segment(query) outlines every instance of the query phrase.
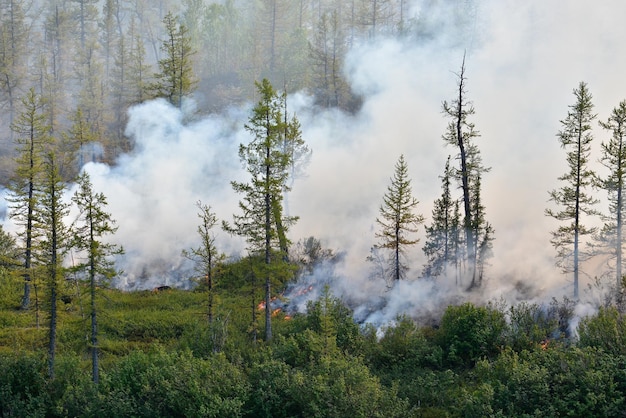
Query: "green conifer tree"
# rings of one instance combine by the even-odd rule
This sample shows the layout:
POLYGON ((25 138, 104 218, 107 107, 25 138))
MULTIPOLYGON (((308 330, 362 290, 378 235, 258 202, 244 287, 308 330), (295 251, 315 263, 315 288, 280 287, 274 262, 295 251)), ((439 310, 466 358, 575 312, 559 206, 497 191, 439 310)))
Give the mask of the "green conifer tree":
POLYGON ((569 170, 558 179, 565 184, 560 188, 549 192, 550 200, 561 208, 557 210, 546 208, 546 215, 566 223, 553 232, 551 242, 557 250, 557 263, 564 271, 573 273, 573 296, 577 299, 579 295, 579 274, 580 264, 586 257, 580 250, 580 237, 594 233, 595 229, 586 227, 582 221, 583 215, 594 215, 598 212, 593 208, 597 201, 588 191, 593 182, 595 175, 589 166, 590 150, 590 145, 593 139, 591 124, 597 115, 593 113, 592 95, 589 91, 586 83, 582 82, 573 92, 577 102, 570 106, 567 117, 561 121, 562 129, 557 135, 562 147, 567 150, 566 157, 569 170))
POLYGON ((283 116, 285 96, 276 92, 268 80, 264 79, 261 83, 256 83, 260 97, 245 128, 253 137, 248 145, 241 144, 239 151, 240 158, 251 177, 250 183, 232 182, 233 189, 243 195, 243 199, 238 203, 243 215, 234 215, 234 224, 223 223, 224 230, 245 237, 252 255, 262 255, 264 262, 263 274, 265 281, 265 339, 269 341, 272 337, 271 318, 271 288, 273 280, 287 277, 291 269, 286 262, 285 246, 288 229, 296 221, 298 217, 283 215, 283 194, 291 189, 287 183, 294 156, 299 154, 298 150, 306 146, 301 135, 285 135, 290 129, 284 125, 286 120, 296 123, 298 119, 283 116))
POLYGON ((609 170, 607 177, 599 180, 599 187, 608 193, 609 205, 609 214, 602 217, 604 224, 598 235, 594 237, 597 245, 606 253, 616 260, 614 269, 616 286, 618 291, 622 289, 623 271, 623 242, 624 214, 626 207, 624 200, 624 189, 626 185, 626 100, 615 107, 606 122, 600 121, 600 125, 605 129, 610 131, 612 135, 608 142, 601 143, 602 154, 600 162, 609 170))
POLYGON ((68 246, 68 229, 64 222, 69 210, 69 204, 62 199, 65 188, 65 184, 60 176, 55 153, 50 150, 46 150, 43 159, 42 179, 40 186, 36 191, 37 197, 35 209, 35 217, 36 221, 33 226, 39 233, 41 237, 35 248, 35 255, 39 263, 44 267, 46 288, 48 295, 49 320, 48 373, 49 377, 52 381, 55 376, 54 370, 57 344, 57 304, 60 288, 63 283, 64 271, 63 262, 68 246))
POLYGON ((16 169, 14 176, 10 181, 8 201, 10 210, 10 216, 20 228, 18 235, 22 241, 24 253, 23 260, 24 293, 22 300, 22 309, 29 309, 33 259, 33 246, 36 239, 34 227, 37 199, 36 190, 41 181, 43 167, 42 162, 42 154, 44 150, 51 141, 50 132, 50 127, 47 123, 47 116, 44 110, 44 101, 35 93, 34 89, 30 89, 22 99, 23 112, 19 114, 11 128, 15 135, 15 141, 17 146, 16 169))
POLYGON ((443 138, 447 144, 457 147, 459 151, 457 158, 460 165, 456 171, 456 177, 462 191, 463 218, 462 229, 464 247, 461 252, 466 259, 460 263, 463 267, 460 273, 462 278, 470 282, 469 288, 474 288, 477 284, 478 264, 476 259, 478 242, 477 229, 475 223, 477 216, 474 212, 472 203, 473 195, 476 196, 475 187, 472 182, 481 177, 483 173, 488 172, 489 168, 485 167, 482 163, 480 152, 474 141, 479 135, 473 123, 469 121, 469 117, 475 113, 473 105, 466 97, 465 56, 460 71, 457 75, 458 79, 457 88, 457 97, 450 102, 444 101, 443 106, 443 114, 451 119, 443 138))
POLYGON ((452 199, 450 187, 453 174, 450 165, 450 157, 447 158, 444 174, 441 178, 442 182, 442 193, 440 198, 435 200, 432 212, 432 220, 431 224, 425 227, 426 235, 425 243, 423 249, 428 261, 423 270, 423 276, 433 278, 442 275, 446 275, 447 269, 454 259, 453 219, 455 206, 455 201, 452 199))
POLYGON ((85 171, 78 178, 78 188, 71 199, 79 209, 79 215, 72 228, 72 248, 85 255, 84 260, 73 268, 77 271, 86 271, 89 279, 90 297, 92 373, 92 379, 95 384, 99 382, 98 337, 96 299, 96 289, 99 284, 114 277, 117 273, 110 258, 111 256, 123 253, 123 249, 117 245, 102 241, 104 236, 114 234, 117 229, 111 215, 105 211, 107 200, 103 194, 95 192, 89 176, 85 171))
POLYGON ((182 251, 184 256, 196 262, 198 271, 205 280, 207 288, 207 299, 208 305, 207 312, 208 322, 210 326, 213 322, 214 316, 215 283, 217 270, 225 257, 222 253, 219 253, 215 244, 216 238, 213 230, 218 221, 216 216, 209 206, 199 201, 197 204, 199 211, 198 216, 201 222, 197 229, 197 231, 201 241, 198 247, 182 251))
POLYGON ((383 198, 383 203, 380 208, 380 215, 376 220, 381 229, 375 235, 381 240, 374 246, 377 248, 390 250, 392 254, 390 258, 390 278, 394 284, 405 276, 408 266, 402 260, 408 247, 417 243, 420 239, 410 238, 408 234, 417 232, 418 226, 424 222, 423 215, 418 215, 414 211, 419 202, 413 196, 406 162, 402 154, 396 164, 393 178, 383 198))
POLYGON ((193 71, 191 58, 194 53, 191 46, 191 41, 186 26, 178 22, 178 21, 170 11, 163 19, 166 31, 166 37, 163 41, 161 50, 165 56, 159 60, 159 66, 160 72, 155 74, 156 82, 153 88, 155 92, 155 96, 165 98, 174 106, 181 108, 183 99, 193 91, 197 82, 193 71))

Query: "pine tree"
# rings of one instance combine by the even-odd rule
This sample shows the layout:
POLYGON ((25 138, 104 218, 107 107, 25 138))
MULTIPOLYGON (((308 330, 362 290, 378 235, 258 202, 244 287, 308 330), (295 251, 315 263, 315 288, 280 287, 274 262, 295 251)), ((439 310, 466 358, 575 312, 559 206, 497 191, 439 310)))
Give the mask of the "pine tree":
POLYGON ((622 265, 623 255, 623 240, 624 214, 626 207, 624 200, 624 189, 626 185, 626 101, 622 101, 612 112, 606 122, 600 121, 601 126, 612 133, 610 140, 601 144, 602 152, 601 163, 609 170, 608 177, 599 180, 599 187, 608 193, 609 207, 609 216, 601 216, 605 223, 598 235, 594 237, 597 243, 603 251, 615 258, 615 277, 617 289, 621 289, 622 285, 623 269, 622 265))
POLYGON ((39 63, 39 75, 42 85, 41 90, 46 102, 47 111, 52 132, 60 131, 65 109, 69 109, 70 93, 74 90, 67 88, 68 81, 72 79, 71 75, 73 59, 72 54, 76 53, 75 43, 75 29, 76 21, 68 7, 69 3, 56 4, 56 2, 50 2, 45 24, 45 43, 42 47, 41 57, 39 63))
POLYGON ((83 165, 90 161, 95 161, 96 157, 94 153, 90 154, 87 146, 96 142, 98 138, 97 134, 93 131, 82 110, 79 106, 70 118, 72 125, 67 133, 63 133, 62 138, 62 142, 59 147, 61 152, 59 156, 59 171, 63 178, 67 180, 74 179, 83 165))
POLYGON ((78 188, 71 199, 79 209, 79 215, 72 228, 72 248, 81 252, 85 253, 85 261, 73 267, 77 271, 86 271, 89 277, 91 317, 91 343, 92 365, 92 380, 97 385, 99 381, 97 312, 96 305, 96 288, 104 280, 108 280, 118 274, 110 260, 111 256, 123 253, 123 249, 115 244, 107 243, 102 240, 104 236, 114 234, 117 229, 111 215, 104 210, 107 204, 106 197, 101 193, 95 193, 89 175, 84 171, 77 180, 78 188))
POLYGON ((26 15, 22 2, 15 0, 0 0, 0 93, 0 100, 5 103, 8 110, 8 125, 13 124, 19 102, 19 93, 21 88, 25 83, 27 73, 29 28, 26 19, 26 15))
POLYGON ((476 268, 470 287, 481 286, 485 268, 487 264, 487 260, 492 257, 492 244, 494 231, 492 226, 485 220, 485 208, 482 203, 481 192, 481 179, 479 174, 472 182, 472 206, 473 216, 472 225, 473 233, 476 238, 477 245, 475 249, 476 253, 473 258, 476 260, 476 268))
POLYGON ((585 82, 581 82, 573 92, 576 99, 575 104, 571 105, 566 118, 561 121, 562 129, 557 135, 562 147, 567 150, 566 157, 569 171, 558 179, 565 184, 561 188, 549 192, 550 200, 560 207, 560 210, 546 209, 546 215, 568 224, 560 226, 557 230, 553 231, 551 242, 557 250, 557 264, 566 272, 573 272, 574 299, 579 297, 579 275, 580 263, 586 256, 580 252, 580 237, 594 233, 595 229, 586 227, 582 222, 583 215, 594 215, 598 213, 592 206, 598 202, 586 191, 592 185, 595 174, 589 167, 590 145, 593 139, 591 124, 596 116, 593 112, 592 97, 585 82))
POLYGON ((37 197, 35 209, 35 216, 36 222, 33 226, 41 235, 41 239, 38 243, 35 254, 40 264, 44 267, 46 288, 48 292, 49 322, 48 367, 49 379, 54 380, 54 370, 57 342, 57 305, 59 290, 65 270, 63 264, 64 255, 67 249, 68 233, 64 220, 68 213, 69 204, 63 201, 63 193, 65 189, 65 185, 59 174, 56 157, 53 151, 46 150, 43 159, 43 165, 41 187, 37 189, 37 197))
POLYGON ((161 97, 166 99, 174 106, 181 108, 183 99, 193 91, 197 82, 193 71, 191 58, 194 53, 191 47, 191 43, 186 26, 178 22, 170 11, 163 19, 166 30, 166 37, 163 41, 161 50, 165 56, 159 60, 159 66, 160 72, 155 74, 156 82, 153 87, 156 97, 161 97))
POLYGON ((417 243, 420 239, 412 239, 407 235, 418 231, 418 226, 424 222, 423 216, 413 213, 419 202, 413 197, 409 178, 407 164, 402 154, 396 163, 394 175, 383 198, 383 203, 380 208, 380 215, 376 220, 381 230, 375 234, 380 240, 375 248, 391 250, 390 279, 395 283, 405 276, 408 266, 402 260, 408 247, 417 243))
POLYGON ((223 223, 224 230, 247 238, 249 252, 253 255, 262 255, 264 261, 265 295, 265 339, 269 341, 272 337, 270 301, 272 280, 286 275, 290 269, 286 264, 285 243, 286 235, 290 226, 296 221, 297 217, 283 215, 283 194, 290 190, 287 182, 294 155, 298 155, 297 150, 305 146, 302 137, 298 135, 286 137, 285 134, 291 131, 285 125, 285 120, 295 120, 287 118, 283 115, 285 96, 276 92, 268 80, 264 79, 261 83, 256 83, 260 98, 245 128, 253 137, 248 145, 240 144, 239 156, 251 177, 250 183, 232 182, 233 189, 243 195, 243 199, 238 203, 243 215, 234 215, 234 225, 223 223))
MULTIPOLYGON (((152 81, 149 72, 151 67, 149 65, 146 58, 146 53, 144 45, 140 35, 136 30, 134 20, 132 20, 129 29, 128 39, 130 44, 127 69, 130 86, 129 94, 130 98, 129 104, 141 103, 149 98, 149 92, 152 81)), ((116 61, 117 68, 121 68, 124 64, 124 60, 122 57, 123 51, 121 48, 116 61)))
POLYGON ((342 29, 338 11, 334 9, 333 11, 324 13, 320 18, 314 39, 309 48, 310 61, 314 70, 312 74, 316 99, 321 106, 328 107, 340 107, 345 108, 348 102, 349 90, 342 73, 343 59, 345 52, 345 36, 342 29))
POLYGON ((370 39, 374 39, 381 30, 381 28, 385 28, 388 23, 391 19, 393 13, 392 6, 392 2, 389 0, 361 0, 361 8, 360 23, 365 28, 370 39))
POLYGON ((451 247, 453 250, 453 259, 456 281, 456 285, 460 287, 462 278, 461 275, 464 269, 464 262, 466 255, 466 247, 464 239, 463 226, 459 199, 454 201, 454 210, 452 220, 450 237, 451 239, 451 247))
POLYGON ((197 229, 198 234, 201 242, 198 247, 183 251, 184 256, 196 262, 198 271, 206 279, 208 308, 207 311, 208 322, 211 326, 214 316, 214 300, 216 272, 220 265, 224 259, 224 255, 218 252, 215 242, 216 238, 213 232, 214 227, 217 225, 217 218, 210 206, 206 205, 199 201, 196 205, 200 211, 198 214, 201 222, 197 229))
POLYGON ((50 127, 47 123, 47 116, 44 110, 44 102, 41 97, 35 94, 34 89, 30 89, 28 93, 22 100, 23 110, 11 127, 16 136, 17 154, 16 160, 17 166, 14 177, 10 180, 8 201, 10 210, 10 216, 20 228, 18 234, 23 243, 24 254, 23 261, 24 292, 22 302, 22 309, 28 309, 30 302, 30 285, 32 276, 33 256, 33 245, 36 238, 34 229, 35 215, 35 208, 37 204, 36 188, 41 181, 42 165, 42 154, 47 145, 51 142, 50 127))
POLYGON ((477 216, 472 205, 472 194, 476 195, 475 186, 473 190, 472 182, 481 177, 483 173, 490 171, 482 163, 480 152, 473 140, 480 135, 475 129, 474 124, 467 119, 476 112, 471 102, 467 101, 466 94, 465 56, 460 71, 457 75, 458 79, 457 88, 457 97, 449 103, 444 100, 442 113, 451 119, 448 125, 447 130, 443 137, 447 144, 458 147, 459 152, 457 156, 460 166, 457 170, 456 177, 462 191, 463 217, 462 225, 464 246, 463 253, 466 258, 465 274, 461 274, 465 279, 469 279, 471 288, 477 285, 477 251, 478 239, 475 222, 477 216))
POLYGON ((81 86, 78 96, 78 107, 81 109, 82 115, 89 128, 100 143, 105 143, 105 137, 104 133, 110 117, 105 106, 106 102, 105 94, 107 93, 105 88, 104 81, 103 65, 98 55, 95 43, 89 42, 84 51, 84 57, 82 57, 77 69, 78 76, 81 81, 81 86))
POLYGON ((433 278, 442 275, 446 276, 447 270, 450 264, 454 263, 455 252, 454 243, 454 225, 453 220, 455 205, 451 195, 451 181, 453 174, 450 165, 450 157, 448 157, 442 179, 442 196, 434 202, 432 213, 432 220, 431 224, 425 227, 426 233, 425 243, 423 250, 429 262, 424 266, 423 276, 433 278))

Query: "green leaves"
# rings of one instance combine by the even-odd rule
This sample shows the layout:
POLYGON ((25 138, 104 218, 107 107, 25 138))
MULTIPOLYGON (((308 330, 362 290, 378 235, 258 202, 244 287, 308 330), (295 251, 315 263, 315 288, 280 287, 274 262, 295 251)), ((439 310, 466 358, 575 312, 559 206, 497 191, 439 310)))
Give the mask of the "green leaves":
POLYGON ((449 306, 442 318, 438 336, 440 345, 444 349, 447 356, 447 361, 450 365, 457 366, 471 367, 475 362, 484 357, 488 358, 496 355, 503 342, 503 337, 506 323, 503 313, 491 307, 477 307, 469 303, 458 306, 449 306))

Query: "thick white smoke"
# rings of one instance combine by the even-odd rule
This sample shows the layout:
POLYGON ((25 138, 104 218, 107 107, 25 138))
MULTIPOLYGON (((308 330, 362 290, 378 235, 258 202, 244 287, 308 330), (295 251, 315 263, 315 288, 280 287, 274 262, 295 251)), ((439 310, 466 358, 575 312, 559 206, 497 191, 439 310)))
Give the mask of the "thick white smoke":
MULTIPOLYGON (((599 1, 590 6, 585 2, 489 0, 477 1, 463 20, 448 20, 458 2, 416 0, 411 8, 414 18, 430 23, 430 35, 419 40, 382 39, 353 47, 346 59, 346 74, 353 90, 363 97, 363 107, 356 115, 314 108, 304 92, 289 98, 289 105, 302 122, 303 135, 313 152, 305 177, 297 179, 288 197, 290 214, 301 216, 291 235, 293 240, 315 235, 326 247, 346 253, 331 282, 333 293, 351 301, 363 318, 380 324, 400 314, 436 312, 446 302, 462 296, 452 281, 438 283, 436 291, 430 283, 418 280, 424 261, 419 243, 411 254, 410 280, 389 292, 384 282, 370 280, 370 265, 364 261, 375 241, 375 218, 399 154, 405 155, 419 211, 429 220, 433 200, 440 196, 440 179, 447 155, 457 153, 440 139, 447 122, 441 113, 442 100, 453 100, 462 57, 466 53, 467 96, 474 104, 477 113, 472 119, 482 136, 476 142, 491 172, 482 179, 487 218, 495 227, 494 257, 483 294, 484 300, 502 297, 512 302, 519 298, 519 282, 531 288, 531 295, 557 296, 572 294, 570 281, 555 267, 549 232, 558 226, 543 214, 548 203, 548 191, 560 187, 556 178, 565 172, 565 156, 555 136, 574 99, 572 91, 580 81, 587 81, 601 120, 626 96, 620 75, 626 71, 626 28, 619 19, 626 14, 626 3, 599 1)), ((186 266, 180 250, 197 245, 197 200, 212 206, 220 219, 231 220, 239 198, 230 187, 231 180, 248 180, 237 155, 238 145, 249 140, 243 128, 250 108, 233 109, 198 121, 184 122, 187 115, 159 100, 132 107, 127 132, 136 144, 134 152, 121 158, 113 168, 97 164, 86 165, 95 187, 109 198, 109 209, 120 226, 114 240, 124 246, 127 255, 119 262, 126 275, 120 285, 135 288, 164 284, 175 285, 180 278, 173 273, 186 266)), ((242 254, 244 243, 217 230, 220 249, 229 255, 242 254)), ((598 157, 599 143, 609 135, 597 128, 594 160, 598 157)))

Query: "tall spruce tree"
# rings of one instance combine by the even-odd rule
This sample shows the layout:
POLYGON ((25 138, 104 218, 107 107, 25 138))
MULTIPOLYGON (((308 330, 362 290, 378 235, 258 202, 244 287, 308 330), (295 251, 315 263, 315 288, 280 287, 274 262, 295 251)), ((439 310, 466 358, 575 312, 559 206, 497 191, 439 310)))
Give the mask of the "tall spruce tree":
POLYGON ((561 121, 562 128, 557 134, 562 148, 567 150, 566 156, 568 171, 557 179, 564 183, 562 187, 549 192, 550 200, 559 206, 559 210, 546 209, 546 215, 567 223, 552 232, 551 242, 557 250, 557 263, 565 273, 573 273, 573 296, 577 299, 579 295, 579 276, 580 264, 587 256, 580 251, 580 240, 582 236, 592 234, 596 229, 586 227, 582 221, 583 215, 593 215, 598 214, 593 205, 598 201, 587 192, 593 183, 595 175, 589 166, 590 146, 593 139, 591 124, 596 117, 593 111, 592 96, 585 82, 581 82, 573 92, 577 102, 571 105, 566 118, 561 121))
POLYGON ((65 184, 60 176, 55 153, 50 150, 46 150, 43 159, 43 173, 40 188, 37 189, 37 203, 35 207, 35 216, 36 222, 33 227, 39 231, 41 238, 36 247, 36 256, 45 272, 46 289, 48 293, 49 323, 48 364, 48 375, 52 381, 55 376, 54 371, 57 342, 57 303, 64 273, 63 260, 66 253, 69 236, 64 220, 68 213, 69 204, 62 199, 65 188, 65 184))
POLYGON ((390 278, 395 284, 404 277, 408 267, 402 259, 405 255, 408 247, 419 242, 417 238, 410 238, 409 234, 417 232, 419 226, 424 220, 423 216, 415 213, 415 209, 419 202, 413 196, 406 162, 402 154, 396 164, 393 178, 383 198, 383 202, 380 208, 380 216, 375 220, 381 229, 375 235, 380 240, 374 248, 390 250, 391 254, 390 261, 390 269, 386 270, 390 272, 390 278))
POLYGON ((33 261, 33 245, 36 237, 34 228, 37 199, 36 190, 41 181, 41 177, 43 169, 42 160, 42 154, 44 150, 51 141, 50 127, 47 123, 47 116, 44 110, 44 102, 40 96, 35 93, 34 89, 30 89, 28 93, 22 98, 22 112, 18 116, 11 128, 14 133, 17 150, 16 162, 17 166, 14 176, 10 181, 8 201, 10 210, 10 216, 20 229, 18 235, 23 243, 23 266, 24 290, 21 307, 26 310, 30 304, 30 296, 33 261))
POLYGON ((454 232, 455 222, 455 202, 452 198, 451 191, 451 182, 453 174, 450 164, 450 157, 447 158, 444 173, 441 178, 442 182, 442 193, 440 198, 435 200, 432 212, 432 220, 430 224, 425 227, 426 237, 423 250, 427 258, 427 263, 424 267, 423 274, 424 277, 434 278, 442 275, 446 276, 448 267, 454 263, 455 253, 455 236, 454 232))
POLYGON ((295 124, 298 119, 283 116, 285 95, 277 93, 268 80, 264 79, 261 83, 256 83, 260 97, 245 128, 253 137, 248 145, 240 144, 239 155, 241 160, 251 177, 250 182, 231 182, 233 189, 243 195, 243 199, 238 203, 243 215, 234 215, 233 226, 223 222, 224 230, 247 238, 249 251, 254 255, 262 255, 264 263, 262 274, 265 280, 265 339, 269 341, 272 337, 271 318, 271 287, 273 281, 287 275, 290 269, 287 264, 284 243, 289 228, 298 217, 283 215, 283 193, 290 189, 287 183, 294 156, 299 154, 298 150, 306 146, 300 134, 285 137, 286 133, 295 131, 285 126, 285 120, 295 124), (290 143, 287 147, 285 141, 290 143))
POLYGON ((481 178, 478 173, 472 182, 472 206, 473 216, 472 225, 473 233, 476 238, 476 243, 474 259, 476 260, 476 269, 470 287, 481 286, 485 268, 490 257, 491 259, 493 246, 492 244, 494 231, 492 225, 485 220, 485 208, 482 202, 481 193, 481 178))
POLYGON ((313 40, 309 46, 309 61, 314 70, 311 79, 317 102, 324 107, 346 107, 349 101, 349 88, 342 73, 343 61, 345 54, 346 42, 338 10, 336 9, 321 14, 313 40))
POLYGON ((609 214, 602 217, 604 224, 598 235, 594 237, 596 242, 603 252, 608 253, 615 261, 614 271, 617 290, 621 290, 623 277, 623 242, 624 214, 626 207, 624 200, 624 189, 626 185, 626 100, 615 107, 606 122, 600 120, 600 125, 612 134, 608 142, 601 142, 602 155, 600 161, 609 171, 607 177, 599 179, 598 186, 608 193, 609 207, 609 214))
POLYGON ((477 215, 472 204, 473 198, 476 194, 476 189, 471 183, 490 170, 482 164, 480 151, 473 140, 479 136, 473 123, 469 121, 469 117, 475 113, 473 104, 466 99, 465 55, 460 71, 457 75, 458 80, 457 87, 457 97, 450 102, 443 101, 443 112, 450 120, 443 138, 447 144, 458 147, 457 157, 459 164, 455 176, 460 185, 462 191, 463 219, 462 225, 464 248, 462 252, 466 256, 465 271, 460 274, 465 280, 470 282, 469 289, 479 285, 478 274, 477 251, 478 239, 477 232, 480 227, 476 223, 477 215))
POLYGON ((178 20, 170 11, 163 19, 166 31, 166 37, 163 41, 161 48, 164 56, 158 61, 160 72, 155 74, 156 82, 154 85, 155 96, 165 98, 174 106, 181 108, 183 99, 193 91, 197 82, 193 70, 191 58, 194 52, 191 46, 191 41, 186 26, 178 22, 178 20))
POLYGON ((111 215, 105 211, 107 200, 103 194, 95 192, 89 176, 85 171, 77 179, 78 188, 71 199, 79 209, 79 215, 72 228, 72 248, 84 254, 84 260, 73 268, 79 271, 86 271, 88 276, 90 293, 91 343, 92 367, 92 379, 95 384, 99 383, 98 339, 96 289, 99 284, 114 277, 117 273, 111 260, 111 256, 123 253, 123 249, 117 245, 105 242, 102 237, 116 233, 117 228, 111 215))

